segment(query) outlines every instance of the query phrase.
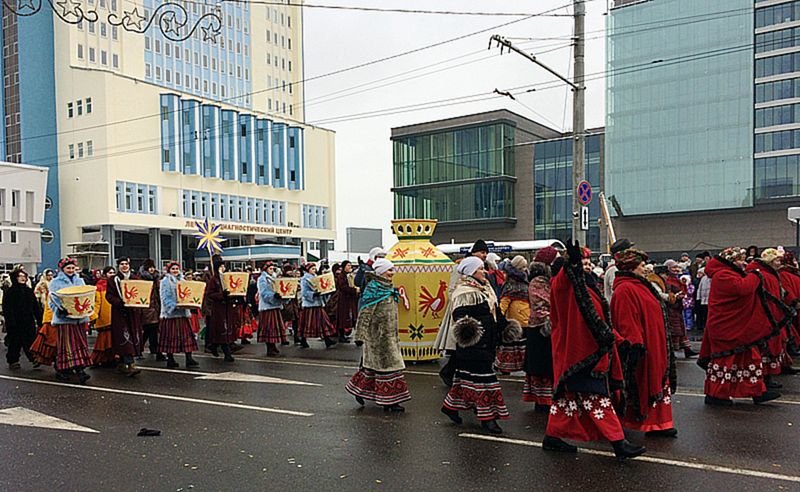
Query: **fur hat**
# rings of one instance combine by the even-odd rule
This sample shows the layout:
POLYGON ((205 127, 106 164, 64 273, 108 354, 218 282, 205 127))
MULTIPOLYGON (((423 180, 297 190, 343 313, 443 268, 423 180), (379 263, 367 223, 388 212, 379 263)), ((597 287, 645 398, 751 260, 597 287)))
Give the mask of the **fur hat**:
POLYGON ((613 243, 610 248, 612 255, 631 248, 636 244, 625 238, 620 238, 613 243))
POLYGON ((467 348, 476 345, 480 340, 484 332, 484 330, 480 322, 474 318, 466 316, 456 321, 453 327, 453 335, 458 345, 463 348, 467 348))
POLYGON ((473 254, 479 252, 487 252, 488 254, 488 246, 484 240, 480 239, 478 239, 473 245, 471 248, 470 253, 473 254))
POLYGON ((558 255, 558 251, 552 246, 547 246, 537 251, 536 255, 534 257, 533 261, 543 263, 549 266, 555 260, 558 255))
POLYGON ((784 257, 784 252, 780 250, 773 248, 766 248, 761 254, 761 259, 766 263, 770 263, 777 259, 784 257))
POLYGON ((146 270, 150 268, 155 268, 155 265, 154 260, 148 258, 143 261, 142 266, 141 266, 143 270, 146 270))
POLYGON ((524 272, 527 268, 528 263, 526 259, 520 255, 516 255, 518 256, 513 257, 510 262, 511 266, 517 270, 524 272))
POLYGON ((517 341, 521 339, 523 333, 521 325, 518 320, 512 319, 508 319, 507 324, 503 331, 501 336, 504 343, 511 343, 517 341))
POLYGON ((643 251, 633 248, 629 248, 614 255, 615 263, 619 270, 627 271, 631 271, 640 265, 641 262, 646 262, 650 257, 643 251))
POLYGON ((379 247, 373 247, 369 252, 369 259, 373 261, 377 259, 385 257, 387 253, 383 248, 379 247))

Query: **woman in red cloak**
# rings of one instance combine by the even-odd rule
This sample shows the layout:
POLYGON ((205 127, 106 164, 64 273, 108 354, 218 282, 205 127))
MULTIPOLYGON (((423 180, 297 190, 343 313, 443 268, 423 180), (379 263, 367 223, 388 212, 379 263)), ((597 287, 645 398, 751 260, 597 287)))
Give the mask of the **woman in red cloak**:
POLYGON ((763 278, 764 291, 769 302, 769 322, 773 327, 780 321, 782 327, 779 334, 768 341, 765 349, 762 349, 762 360, 765 377, 765 382, 767 389, 777 389, 783 386, 772 378, 781 374, 783 365, 787 356, 786 350, 790 332, 786 331, 791 328, 791 324, 795 316, 787 319, 790 314, 789 309, 783 302, 786 296, 786 292, 779 271, 783 266, 784 251, 772 248, 767 248, 761 253, 761 257, 748 264, 745 270, 759 272, 763 278))
MULTIPOLYGON (((781 262, 783 266, 779 271, 782 284, 785 290, 784 297, 784 303, 789 307, 796 309, 800 306, 800 272, 795 254, 791 251, 787 251, 782 258, 781 262)), ((793 362, 789 349, 797 344, 800 339, 800 335, 798 332, 798 318, 796 315, 791 323, 785 328, 786 344, 786 352, 784 356, 781 373, 791 375, 797 374, 800 370, 792 368, 793 362)))
POLYGON ((765 291, 764 275, 755 269, 746 273, 744 269, 746 252, 737 246, 725 250, 708 262, 705 272, 712 280, 709 302, 707 323, 703 338, 698 364, 706 370, 705 391, 705 403, 711 405, 732 406, 732 398, 753 398, 754 403, 761 403, 779 398, 780 394, 766 388, 760 349, 765 348, 768 341, 781 332, 780 326, 773 327, 770 320, 769 293, 765 291))
POLYGON ((614 328, 621 338, 616 345, 623 365, 625 405, 621 421, 625 428, 646 432, 647 436, 677 437, 677 432, 673 425, 671 397, 676 381, 674 353, 671 349, 668 315, 659 294, 646 278, 647 272, 645 266, 648 255, 642 251, 631 248, 615 254, 615 263, 618 269, 614 282, 614 293, 610 307, 614 328))
POLYGON ((577 242, 567 244, 568 263, 552 281, 550 314, 554 380, 555 384, 553 401, 542 448, 549 451, 576 452, 578 447, 566 443, 562 439, 585 441, 610 440, 617 458, 633 458, 644 453, 646 448, 633 445, 626 440, 612 402, 612 391, 620 386, 622 373, 615 346, 616 336, 608 322, 610 318, 607 305, 592 276, 588 249, 582 250, 577 242))

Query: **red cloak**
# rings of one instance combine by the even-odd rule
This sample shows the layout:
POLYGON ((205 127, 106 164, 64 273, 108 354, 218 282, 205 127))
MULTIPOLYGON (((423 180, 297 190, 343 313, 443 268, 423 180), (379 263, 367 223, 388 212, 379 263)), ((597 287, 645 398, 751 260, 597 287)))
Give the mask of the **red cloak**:
POLYGON ((570 265, 565 265, 552 282, 550 296, 551 341, 553 358, 554 396, 564 393, 566 380, 571 376, 587 368, 596 374, 610 374, 612 380, 622 381, 622 372, 615 346, 616 336, 608 323, 603 299, 599 293, 586 285, 582 270, 575 272, 570 265))
MULTIPOLYGON (((792 306, 800 302, 800 271, 793 267, 784 267, 779 273, 785 291, 784 298, 784 303, 788 306, 792 306)), ((798 316, 795 316, 792 323, 787 329, 789 339, 797 340, 800 335, 798 332, 798 316)))
POLYGON ((742 352, 752 347, 761 345, 780 331, 773 328, 764 308, 762 301, 765 296, 761 278, 766 276, 752 269, 746 272, 725 259, 718 256, 710 260, 705 272, 712 280, 709 298, 707 323, 704 335, 698 364, 706 369, 711 359, 723 357, 742 352))
MULTIPOLYGON (((767 343, 767 350, 764 355, 768 354, 771 359, 779 359, 785 348, 786 334, 785 328, 791 323, 791 319, 786 319, 789 315, 787 307, 783 304, 784 292, 778 272, 760 260, 756 260, 747 265, 746 272, 758 272, 762 278, 763 294, 762 305, 766 300, 770 315, 766 319, 768 329, 778 330, 777 336, 770 337, 767 343)), ((779 373, 780 368, 776 366, 772 372, 779 373)))
POLYGON ((617 345, 625 375, 626 405, 636 419, 644 420, 655 403, 664 397, 664 390, 668 383, 675 384, 674 365, 674 356, 669 347, 668 330, 666 313, 658 295, 649 282, 629 272, 618 271, 614 281, 614 293, 611 303, 611 312, 614 328, 623 340, 617 345))

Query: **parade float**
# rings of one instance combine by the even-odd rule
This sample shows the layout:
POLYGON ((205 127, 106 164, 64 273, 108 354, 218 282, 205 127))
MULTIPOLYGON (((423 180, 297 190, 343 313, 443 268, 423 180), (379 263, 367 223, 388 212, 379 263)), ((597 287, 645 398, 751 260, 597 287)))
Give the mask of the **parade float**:
POLYGON ((429 361, 439 359, 440 355, 434 346, 440 324, 446 308, 449 282, 454 263, 430 242, 436 226, 437 220, 419 219, 400 219, 392 221, 392 231, 400 241, 388 250, 387 259, 391 260, 395 266, 394 286, 400 291, 399 320, 399 333, 401 351, 405 361, 429 361))

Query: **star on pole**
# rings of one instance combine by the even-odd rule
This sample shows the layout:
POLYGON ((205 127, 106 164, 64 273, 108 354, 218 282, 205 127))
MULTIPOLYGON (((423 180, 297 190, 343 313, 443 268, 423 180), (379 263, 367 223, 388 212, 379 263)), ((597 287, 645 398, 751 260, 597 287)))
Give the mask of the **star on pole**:
POLYGON ((137 30, 142 31, 142 23, 147 19, 138 12, 138 7, 133 7, 135 8, 131 11, 124 12, 123 20, 126 28, 130 28, 133 26, 135 26, 137 30))
POLYGON ((216 37, 221 34, 219 28, 216 29, 209 24, 208 26, 201 26, 201 30, 203 35, 203 41, 210 41, 216 45, 217 41, 216 37))
POLYGON ((221 231, 221 224, 218 224, 209 226, 207 217, 203 222, 195 221, 195 225, 198 231, 194 233, 194 238, 199 239, 198 250, 207 249, 210 255, 222 252, 222 248, 221 243, 225 238, 220 235, 221 231))
POLYGON ((66 17, 68 15, 72 15, 79 18, 80 16, 79 11, 81 3, 73 0, 64 0, 55 3, 62 9, 62 15, 66 17))

